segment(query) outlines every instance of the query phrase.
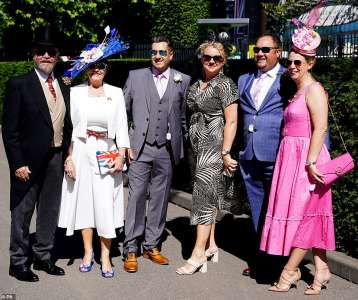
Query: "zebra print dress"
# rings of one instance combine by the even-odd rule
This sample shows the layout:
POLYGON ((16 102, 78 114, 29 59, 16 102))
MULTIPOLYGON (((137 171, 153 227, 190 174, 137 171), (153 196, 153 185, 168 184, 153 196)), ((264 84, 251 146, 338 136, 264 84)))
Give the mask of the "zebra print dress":
POLYGON ((205 90, 200 90, 200 80, 196 82, 189 88, 187 96, 187 104, 191 114, 189 133, 191 143, 196 163, 194 176, 193 199, 190 221, 192 225, 203 224, 214 224, 216 215, 218 209, 223 210, 230 210, 230 205, 233 195, 234 187, 234 183, 233 179, 223 175, 223 162, 221 154, 223 142, 225 121, 224 116, 224 109, 231 104, 238 100, 237 88, 234 82, 223 74, 221 73, 209 81, 205 90))

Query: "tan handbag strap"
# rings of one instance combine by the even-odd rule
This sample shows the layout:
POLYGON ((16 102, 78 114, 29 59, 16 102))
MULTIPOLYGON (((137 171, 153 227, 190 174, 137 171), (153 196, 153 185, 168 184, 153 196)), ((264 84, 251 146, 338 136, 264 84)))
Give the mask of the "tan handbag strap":
MULTIPOLYGON (((348 152, 347 148, 341 133, 337 122, 334 114, 333 110, 330 105, 328 101, 328 106, 334 122, 340 138, 344 147, 345 151, 348 152)), ((336 96, 335 94, 334 98, 336 96)))

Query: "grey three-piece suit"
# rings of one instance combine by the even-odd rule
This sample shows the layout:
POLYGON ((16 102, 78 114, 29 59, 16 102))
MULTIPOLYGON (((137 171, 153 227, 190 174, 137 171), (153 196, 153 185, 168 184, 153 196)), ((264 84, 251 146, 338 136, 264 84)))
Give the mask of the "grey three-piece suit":
POLYGON ((183 156, 183 139, 186 132, 185 105, 184 99, 186 90, 190 83, 190 77, 171 68, 167 88, 161 99, 155 85, 151 68, 137 69, 130 72, 124 88, 124 92, 128 117, 130 122, 129 129, 130 142, 134 155, 134 160, 129 168, 129 194, 125 227, 124 256, 129 252, 138 252, 138 239, 143 237, 143 247, 148 250, 158 246, 165 224, 169 192, 172 178, 173 165, 178 163, 183 156), (149 199, 147 209, 146 208, 147 192, 149 192, 149 199))

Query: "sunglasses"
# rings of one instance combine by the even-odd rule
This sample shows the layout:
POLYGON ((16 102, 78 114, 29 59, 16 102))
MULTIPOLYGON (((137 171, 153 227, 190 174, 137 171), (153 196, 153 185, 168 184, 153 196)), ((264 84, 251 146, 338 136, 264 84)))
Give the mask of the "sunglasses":
POLYGON ((273 49, 280 49, 277 47, 256 47, 256 45, 253 49, 254 53, 259 53, 261 51, 264 53, 268 53, 273 49))
POLYGON ((294 61, 290 60, 286 60, 286 67, 290 67, 292 64, 293 63, 296 67, 300 67, 302 65, 302 61, 300 60, 292 60, 294 61))
POLYGON ((38 56, 43 56, 47 53, 49 56, 53 57, 57 55, 58 54, 58 50, 55 48, 38 48, 34 49, 33 53, 38 56))
POLYGON ((151 56, 155 56, 159 53, 160 56, 162 57, 166 57, 168 54, 167 50, 152 50, 154 49, 150 50, 150 52, 151 56))
POLYGON ((95 70, 93 69, 105 70, 107 68, 107 64, 103 62, 98 62, 100 63, 96 63, 89 66, 89 69, 95 70))
POLYGON ((215 63, 221 63, 225 60, 224 59, 222 56, 218 55, 212 56, 206 54, 202 55, 202 57, 203 61, 207 63, 208 62, 209 62, 213 59, 215 63))

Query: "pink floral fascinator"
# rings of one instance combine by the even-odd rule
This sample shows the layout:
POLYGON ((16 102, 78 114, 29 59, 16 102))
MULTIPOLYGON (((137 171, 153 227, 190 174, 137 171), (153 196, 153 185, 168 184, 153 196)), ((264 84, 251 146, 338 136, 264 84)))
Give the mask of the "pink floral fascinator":
POLYGON ((320 9, 325 1, 321 0, 310 12, 306 22, 303 23, 296 19, 292 19, 293 24, 297 26, 292 36, 292 49, 297 52, 303 55, 310 56, 316 56, 316 50, 320 44, 321 38, 319 34, 313 30, 314 25, 316 24, 319 19, 320 15, 320 9))

